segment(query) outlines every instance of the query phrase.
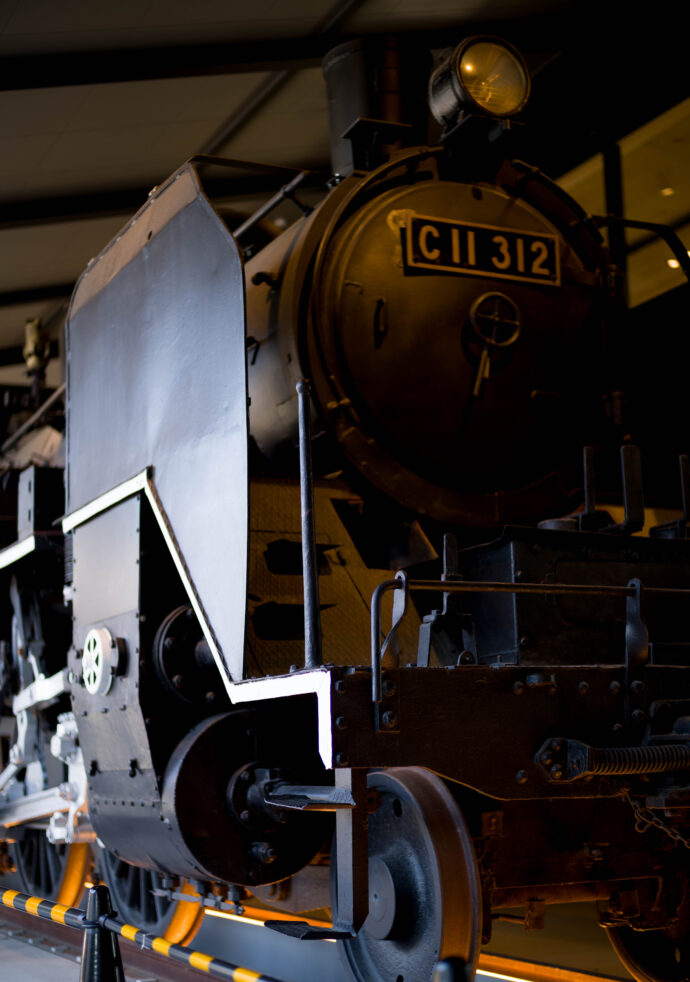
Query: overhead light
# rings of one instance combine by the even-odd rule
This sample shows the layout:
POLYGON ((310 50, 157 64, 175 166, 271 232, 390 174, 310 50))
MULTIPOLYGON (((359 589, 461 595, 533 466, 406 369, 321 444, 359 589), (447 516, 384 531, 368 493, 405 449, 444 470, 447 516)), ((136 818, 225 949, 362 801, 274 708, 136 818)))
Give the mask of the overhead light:
MULTIPOLYGON (((666 261, 668 266, 672 269, 676 269, 680 267, 680 263, 676 258, 671 258, 666 261)), ((690 257, 690 250, 686 250, 689 257, 690 257)))
POLYGON ((466 39, 444 60, 432 74, 429 85, 429 104, 434 116, 441 125, 451 126, 467 113, 502 117, 511 116, 523 109, 529 97, 530 79, 526 64, 521 54, 508 42, 489 36, 479 36, 466 39))
POLYGON ((660 190, 660 194, 665 197, 671 196, 675 194, 675 189, 671 187, 665 187, 660 190))

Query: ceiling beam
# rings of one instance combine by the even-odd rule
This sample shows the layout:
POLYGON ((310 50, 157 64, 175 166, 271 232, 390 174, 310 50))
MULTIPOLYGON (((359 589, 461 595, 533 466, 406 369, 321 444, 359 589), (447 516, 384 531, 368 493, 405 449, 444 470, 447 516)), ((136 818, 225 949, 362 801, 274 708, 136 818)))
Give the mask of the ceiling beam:
MULTIPOLYGON (((3 56, 0 77, 0 91, 162 79, 279 71, 318 67, 326 53, 337 45, 364 36, 375 38, 392 33, 422 49, 429 50, 447 48, 468 35, 483 33, 499 34, 531 51, 551 50, 563 35, 563 7, 557 11, 509 21, 490 20, 450 24, 441 28, 364 32, 352 35, 331 28, 303 36, 269 39, 123 49, 46 52, 3 56)), ((569 44, 578 31, 577 22, 569 33, 569 44)))
MULTIPOLYGON (((4 202, 0 211, 0 229, 7 229, 86 220, 120 215, 125 216, 132 215, 147 202, 152 185, 144 187, 125 189, 112 189, 88 194, 35 198, 4 202)), ((276 169, 273 173, 267 167, 267 172, 235 177, 203 180, 204 191, 212 201, 229 201, 261 195, 272 195, 281 189, 297 171, 276 169)), ((301 185, 305 188, 323 186, 330 173, 327 167, 322 172, 310 172, 301 185)))
POLYGON ((49 300, 57 300, 71 296, 74 288, 74 282, 29 287, 6 291, 0 291, 0 308, 42 302, 49 300))

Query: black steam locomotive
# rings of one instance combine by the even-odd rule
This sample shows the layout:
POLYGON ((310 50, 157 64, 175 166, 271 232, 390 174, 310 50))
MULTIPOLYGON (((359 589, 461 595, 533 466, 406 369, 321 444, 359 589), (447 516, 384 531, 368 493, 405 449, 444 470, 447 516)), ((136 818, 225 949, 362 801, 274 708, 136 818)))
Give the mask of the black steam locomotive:
MULTIPOLYGON (((122 915, 179 942, 192 934, 204 904, 263 903, 283 934, 337 939, 356 982, 428 982, 438 959, 457 955, 473 967, 498 909, 522 907, 535 927, 548 903, 592 899, 621 961, 639 981, 678 982, 690 974, 690 627, 685 612, 690 592, 687 513, 644 536, 639 454, 629 442, 620 451, 625 504, 621 521, 594 506, 594 446, 605 452, 621 434, 612 407, 621 282, 593 219, 544 175, 513 156, 511 119, 527 102, 530 80, 520 55, 501 40, 482 37, 463 42, 432 74, 429 103, 442 133, 436 146, 409 146, 411 130, 393 113, 334 112, 336 174, 323 201, 259 249, 257 231, 277 199, 232 234, 204 193, 202 173, 225 163, 198 157, 173 174, 87 269, 75 289, 67 324, 65 501, 60 471, 32 466, 19 475, 18 539, 0 552, 3 581, 3 758, 0 779, 0 830, 10 844, 3 858, 28 892, 75 900, 92 853, 122 915), (314 927, 287 917, 326 909, 333 924, 314 927)), ((331 94, 349 90, 348 72, 369 55, 351 44, 332 53, 325 66, 331 94)), ((301 198, 299 173, 277 197, 301 198)), ((688 458, 681 458, 681 484, 688 495, 688 458)))

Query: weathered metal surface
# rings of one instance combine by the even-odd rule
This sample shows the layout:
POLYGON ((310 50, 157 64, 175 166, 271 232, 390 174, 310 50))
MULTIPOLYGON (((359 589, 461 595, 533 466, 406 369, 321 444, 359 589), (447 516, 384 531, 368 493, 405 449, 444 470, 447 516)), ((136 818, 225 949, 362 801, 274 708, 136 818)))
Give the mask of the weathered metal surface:
POLYGON ((67 509, 73 511, 148 467, 153 467, 153 482, 170 525, 171 532, 229 676, 241 679, 243 664, 247 552, 247 413, 243 269, 235 242, 202 193, 193 168, 186 166, 176 173, 93 262, 79 281, 72 301, 67 328, 68 368, 68 423, 67 509))

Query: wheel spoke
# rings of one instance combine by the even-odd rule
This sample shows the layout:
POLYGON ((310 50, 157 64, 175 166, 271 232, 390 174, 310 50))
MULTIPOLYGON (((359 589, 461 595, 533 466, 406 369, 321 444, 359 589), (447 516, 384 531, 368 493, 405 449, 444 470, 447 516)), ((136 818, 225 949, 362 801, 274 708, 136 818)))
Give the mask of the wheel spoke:
POLYGON ((22 891, 37 896, 54 901, 60 892, 67 876, 71 879, 67 898, 70 904, 76 904, 82 891, 84 878, 88 864, 88 851, 82 846, 54 846, 49 843, 43 830, 26 828, 23 839, 10 847, 11 853, 17 869, 22 891))

